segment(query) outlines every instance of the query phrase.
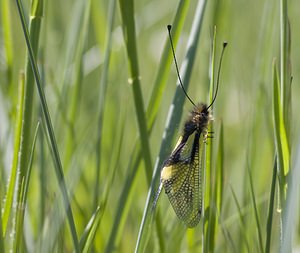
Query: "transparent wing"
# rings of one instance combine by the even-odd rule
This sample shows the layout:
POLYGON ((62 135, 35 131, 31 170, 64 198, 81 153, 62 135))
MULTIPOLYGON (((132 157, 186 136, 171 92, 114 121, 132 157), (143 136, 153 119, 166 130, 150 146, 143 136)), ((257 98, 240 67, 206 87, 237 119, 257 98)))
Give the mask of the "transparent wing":
POLYGON ((169 159, 166 161, 165 166, 162 171, 161 178, 162 183, 173 208, 179 219, 180 219, 189 227, 193 227, 197 225, 201 217, 202 206, 201 175, 201 161, 199 153, 200 135, 194 132, 186 141, 181 141, 177 146, 181 148, 175 148, 169 159), (172 158, 176 156, 176 160, 172 158))

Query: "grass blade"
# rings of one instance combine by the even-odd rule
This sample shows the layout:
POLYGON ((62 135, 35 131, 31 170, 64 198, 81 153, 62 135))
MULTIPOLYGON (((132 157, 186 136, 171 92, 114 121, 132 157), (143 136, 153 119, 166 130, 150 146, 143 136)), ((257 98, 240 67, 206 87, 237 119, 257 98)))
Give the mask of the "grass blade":
POLYGON ((6 195, 6 199, 2 218, 2 231, 3 235, 5 235, 7 231, 7 227, 11 213, 12 213, 13 202, 15 190, 15 188, 17 185, 17 175, 19 159, 19 155, 21 139, 22 123, 23 118, 24 100, 24 83, 25 81, 24 74, 21 74, 20 77, 18 97, 18 108, 17 119, 15 127, 15 131, 14 150, 13 159, 11 169, 10 179, 6 195))
POLYGON ((99 199, 100 167, 102 145, 103 125, 105 102, 107 86, 107 80, 109 68, 111 54, 112 38, 114 22, 115 11, 116 7, 116 0, 112 0, 110 3, 108 13, 109 11, 108 31, 108 35, 105 47, 106 47, 105 52, 103 68, 100 84, 99 97, 99 103, 98 108, 99 106, 98 117, 98 133, 96 141, 96 148, 95 146, 96 154, 96 172, 94 198, 94 205, 98 204, 99 199))
POLYGON ((214 251, 215 245, 216 240, 217 242, 217 237, 219 226, 219 222, 218 222, 221 211, 223 199, 223 184, 224 178, 223 174, 224 152, 224 147, 223 126, 221 121, 221 124, 218 136, 218 150, 216 160, 215 170, 214 171, 215 179, 213 191, 213 197, 214 201, 212 205, 210 206, 214 207, 212 211, 211 223, 209 227, 210 227, 209 242, 209 248, 213 251, 214 251))
POLYGON ((151 178, 152 164, 148 133, 147 130, 147 122, 144 107, 144 103, 142 94, 138 61, 136 35, 135 29, 134 12, 134 4, 132 0, 127 1, 123 0, 119 1, 120 6, 123 25, 124 40, 125 40, 127 52, 129 63, 130 79, 130 83, 132 88, 134 101, 140 136, 142 148, 142 152, 146 170, 147 180, 150 185, 151 178))
MULTIPOLYGON (((202 217, 204 217, 203 224, 203 234, 204 238, 203 242, 203 248, 204 252, 213 251, 212 247, 214 246, 211 243, 213 239, 213 232, 215 225, 215 213, 216 211, 214 207, 215 200, 213 197, 214 187, 214 183, 213 181, 215 177, 214 173, 212 170, 212 157, 213 147, 212 140, 208 137, 206 149, 205 165, 203 170, 205 170, 204 175, 205 175, 203 179, 204 199, 203 204, 204 210, 208 212, 202 217)), ((210 81, 209 101, 212 101, 214 94, 214 83, 215 77, 214 73, 215 67, 215 62, 216 40, 216 27, 214 27, 213 39, 211 47, 210 81)), ((213 123, 212 121, 208 127, 208 132, 213 132, 213 123)))
POLYGON ((223 195, 224 185, 223 187, 224 179, 224 173, 223 169, 224 165, 224 135, 223 124, 221 120, 221 122, 219 136, 218 152, 217 159, 217 166, 216 164, 217 171, 216 173, 217 177, 215 189, 216 198, 217 210, 221 213, 222 206, 223 200, 223 195))
POLYGON ((79 242, 81 252, 88 253, 86 252, 90 252, 90 248, 92 247, 92 243, 94 238, 101 219, 101 214, 102 212, 100 207, 97 207, 96 211, 93 214, 84 230, 79 242))
POLYGON ((263 252, 263 242, 262 238, 261 227, 259 219, 258 211, 255 196, 253 184, 253 181, 252 176, 250 172, 250 170, 248 167, 248 172, 250 184, 250 190, 253 207, 255 215, 256 226, 258 235, 259 246, 260 252, 263 252))
POLYGON ((287 132, 289 133, 290 122, 291 102, 291 73, 290 52, 291 44, 290 35, 291 37, 288 16, 288 5, 287 0, 280 0, 280 92, 281 102, 284 119, 284 123, 286 127, 287 132))
MULTIPOLYGON (((285 213, 286 212, 285 205, 287 191, 289 190, 286 177, 290 170, 290 153, 289 149, 290 147, 289 142, 291 122, 291 64, 290 60, 291 42, 291 34, 288 17, 288 4, 286 0, 280 0, 280 90, 279 89, 279 84, 274 84, 279 82, 279 79, 274 72, 273 78, 274 86, 274 96, 273 101, 276 101, 274 105, 274 111, 276 139, 276 146, 279 163, 278 161, 279 169, 279 184, 281 204, 283 209, 281 215, 281 219, 286 216, 285 213), (276 92, 278 92, 278 98, 276 98, 276 92), (276 106, 279 102, 280 100, 280 105, 276 106), (277 119, 276 114, 278 114, 277 119)), ((286 227, 282 227, 282 236, 290 232, 283 229, 286 227)), ((285 242, 286 245, 290 244, 289 250, 287 252, 291 251, 291 238, 289 243, 285 242)), ((275 70, 272 71, 276 72, 276 66, 272 66, 275 70)))
POLYGON ((79 25, 76 29, 80 29, 78 33, 78 37, 75 49, 75 54, 73 51, 74 57, 74 70, 73 72, 75 76, 74 79, 73 89, 70 93, 70 104, 67 119, 68 125, 67 123, 68 129, 65 144, 64 167, 66 169, 68 168, 76 143, 76 135, 74 136, 74 132, 76 120, 78 117, 79 105, 81 104, 79 103, 82 91, 81 90, 82 85, 83 81, 83 61, 82 57, 84 52, 84 47, 86 40, 88 29, 90 10, 91 1, 90 0, 86 1, 83 1, 80 10, 82 18, 79 19, 79 25))
MULTIPOLYGON (((71 103, 69 96, 76 94, 75 89, 71 90, 71 82, 79 88, 78 83, 78 79, 82 78, 80 71, 82 71, 82 55, 83 45, 87 38, 80 37, 86 34, 85 27, 88 23, 87 17, 89 13, 88 10, 90 8, 90 4, 91 0, 86 1, 76 1, 72 7, 71 14, 72 12, 72 18, 68 21, 67 28, 67 40, 61 53, 63 61, 62 66, 58 63, 57 64, 56 74, 58 81, 55 81, 62 85, 60 90, 55 91, 58 98, 57 108, 56 109, 54 115, 53 125, 55 126, 60 125, 60 116, 64 127, 69 127, 68 131, 72 128, 68 125, 68 118, 71 114, 72 116, 71 109, 68 113, 68 107, 71 103), (74 93, 72 94, 72 90, 74 93)), ((67 161, 69 154, 65 156, 64 161, 67 161)))
POLYGON ((130 78, 130 83, 132 88, 136 113, 138 124, 141 143, 142 151, 143 158, 145 166, 147 181, 150 186, 151 178, 152 164, 150 147, 149 142, 149 137, 147 128, 147 124, 143 98, 141 90, 141 86, 139 69, 138 60, 135 28, 134 13, 134 4, 132 0, 129 1, 121 0, 119 2, 120 6, 123 25, 123 29, 124 37, 126 44, 127 53, 129 62, 130 78))
MULTIPOLYGON (((83 249, 83 252, 91 252, 88 250, 92 247, 96 232, 97 229, 101 221, 107 205, 108 197, 109 199, 110 188, 113 182, 117 169, 120 165, 119 163, 121 152, 123 145, 123 141, 125 125, 125 118, 120 119, 120 124, 116 124, 120 127, 119 136, 116 137, 113 146, 118 147, 117 152, 113 152, 110 160, 112 161, 108 164, 112 164, 112 169, 109 170, 110 172, 107 179, 106 185, 104 190, 100 207, 98 207, 90 222, 88 224, 80 240, 81 249, 83 249)), ((126 113, 122 113, 119 115, 126 115, 126 113)))
POLYGON ((230 187, 235 204, 236 204, 239 216, 240 225, 242 233, 241 236, 244 242, 245 242, 245 247, 246 245, 247 252, 251 252, 250 250, 249 243, 247 237, 246 231, 247 231, 245 227, 245 223, 241 207, 239 203, 236 195, 232 187, 230 187))
MULTIPOLYGON (((0 212, 0 224, 1 228, 0 233, 0 252, 5 252, 4 241, 4 239, 2 227, 3 227, 2 224, 2 212, 0 212)), ((0 201, 0 210, 2 210, 2 201, 0 201)))
POLYGON ((275 198, 275 194, 277 174, 278 169, 277 166, 277 157, 275 157, 274 162, 273 172, 272 179, 271 189, 270 193, 268 215, 266 231, 266 236, 265 253, 269 253, 270 251, 271 242, 272 228, 273 215, 275 198))
POLYGON ((23 232, 24 221, 25 209, 27 201, 28 191, 31 174, 33 160, 35 151, 35 147, 40 125, 38 122, 34 135, 33 142, 30 154, 29 162, 26 177, 22 180, 21 184, 20 197, 21 195, 20 202, 17 203, 17 208, 15 220, 16 220, 16 239, 14 243, 14 252, 26 252, 26 245, 24 241, 23 232))
POLYGON ((0 3, 1 7, 1 11, 2 23, 3 29, 2 27, 4 46, 5 50, 6 66, 6 70, 7 82, 9 85, 8 89, 9 87, 10 91, 12 89, 13 77, 14 56, 13 51, 13 40, 11 32, 12 30, 11 22, 10 9, 10 5, 11 1, 7 0, 2 0, 0 3))
POLYGON ((273 121, 275 133, 275 140, 276 148, 278 156, 279 178, 279 185, 281 193, 281 199, 283 205, 285 199, 286 193, 286 176, 289 171, 290 155, 287 136, 285 127, 282 107, 280 102, 279 81, 275 59, 273 65, 273 121))
MULTIPOLYGON (((41 81, 37 66, 33 49, 29 38, 29 34, 26 22, 25 21, 24 12, 20 0, 17 0, 17 5, 19 14, 21 21, 25 39, 28 50, 29 58, 32 69, 37 86, 39 96, 42 108, 43 114, 44 115, 49 138, 51 145, 53 154, 55 158, 56 170, 56 174, 64 200, 68 219, 74 247, 76 252, 80 252, 76 230, 73 215, 71 209, 66 186, 61 162, 54 133, 48 108, 44 92, 41 83, 41 81)), ((42 5, 40 4, 37 9, 39 10, 42 9, 42 5)), ((26 117, 26 115, 23 116, 26 117)))

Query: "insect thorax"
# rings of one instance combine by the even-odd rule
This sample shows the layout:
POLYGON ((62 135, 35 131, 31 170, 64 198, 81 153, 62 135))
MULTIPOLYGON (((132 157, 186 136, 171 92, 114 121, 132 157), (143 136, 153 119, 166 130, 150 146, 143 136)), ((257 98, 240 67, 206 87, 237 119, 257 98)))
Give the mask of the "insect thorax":
POLYGON ((209 122, 212 118, 210 111, 207 109, 207 105, 202 103, 201 103, 194 107, 190 114, 190 116, 186 122, 184 127, 184 131, 183 135, 189 135, 196 131, 200 134, 203 133, 205 134, 206 129, 209 122))

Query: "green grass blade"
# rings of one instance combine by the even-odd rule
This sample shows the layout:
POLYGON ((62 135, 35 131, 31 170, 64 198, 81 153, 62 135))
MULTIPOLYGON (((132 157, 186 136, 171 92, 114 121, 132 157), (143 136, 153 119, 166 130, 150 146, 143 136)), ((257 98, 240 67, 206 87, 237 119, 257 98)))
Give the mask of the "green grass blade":
MULTIPOLYGON (((203 181, 204 197, 203 205, 204 209, 207 213, 202 217, 204 217, 203 226, 203 231, 204 239, 203 248, 204 252, 213 251, 213 244, 212 244, 214 232, 213 231, 215 226, 216 218, 215 199, 213 198, 214 186, 214 177, 215 179, 214 171, 212 171, 212 157, 213 147, 212 140, 208 138, 207 143, 206 150, 205 167, 202 169, 205 170, 203 181)), ((215 77, 214 73, 215 67, 215 62, 216 40, 216 27, 214 27, 213 39, 211 47, 211 60, 210 69, 211 73, 210 78, 210 82, 209 101, 212 101, 214 93, 214 83, 215 77)), ((212 121, 208 128, 208 132, 213 132, 213 123, 212 121)))
POLYGON ((135 187, 137 182, 136 178, 137 172, 142 156, 140 149, 140 144, 135 146, 135 148, 128 166, 126 179, 122 188, 121 195, 118 201, 117 211, 114 217, 114 221, 105 252, 112 252, 116 244, 118 244, 123 232, 125 223, 133 197, 135 187))
POLYGON ((222 206, 223 202, 224 180, 224 170, 223 172, 224 164, 224 134, 223 125, 222 121, 221 121, 218 141, 219 139, 218 148, 217 160, 216 167, 216 173, 217 177, 215 189, 217 189, 215 191, 216 197, 215 195, 216 200, 217 210, 221 213, 222 206))
MULTIPOLYGON (((47 213, 41 233, 39 234, 36 248, 38 252, 52 253, 56 247, 57 248, 64 247, 66 238, 65 231, 66 231, 64 226, 66 222, 66 218, 67 214, 64 210, 66 203, 62 194, 58 194, 55 198, 54 202, 51 205, 50 210, 47 210, 47 213)), ((72 165, 68 171, 65 177, 66 184, 67 188, 70 198, 76 198, 72 196, 75 194, 76 187, 79 185, 83 172, 84 166, 79 154, 83 154, 87 147, 89 146, 90 140, 87 136, 83 136, 84 141, 81 142, 82 145, 78 146, 78 148, 74 150, 74 158, 78 159, 72 159, 72 165)), ((49 138, 46 138, 47 145, 49 150, 51 150, 51 144, 49 138)), ((47 134, 45 127, 45 121, 43 121, 43 134, 47 134)), ((53 153, 51 153, 52 161, 55 167, 55 158, 53 153)), ((80 205, 75 202, 74 199, 75 204, 80 205)))
MULTIPOLYGON (((66 186, 61 162, 59 154, 52 124, 44 92, 41 83, 41 81, 37 66, 35 59, 35 55, 29 38, 29 34, 26 22, 25 21, 24 12, 20 0, 17 0, 17 5, 19 14, 21 21, 25 39, 28 51, 30 63, 32 68, 37 86, 39 96, 42 108, 43 114, 44 115, 49 138, 51 145, 52 151, 55 158, 55 165, 56 163, 55 170, 56 174, 64 200, 71 233, 74 247, 76 252, 80 252, 76 230, 73 215, 71 209, 70 203, 66 186)), ((42 5, 39 5, 39 10, 42 9, 42 5)), ((33 92, 33 86, 32 89, 33 92)), ((26 115, 23 116, 26 117, 26 115)))
POLYGON ((73 90, 71 91, 70 98, 70 104, 67 119, 68 125, 67 123, 68 128, 67 135, 65 142, 64 168, 67 169, 73 153, 76 143, 76 134, 75 136, 76 131, 74 131, 75 127, 76 120, 78 116, 79 107, 81 99, 80 99, 82 92, 81 90, 83 81, 83 59, 82 59, 84 51, 84 47, 86 40, 88 29, 90 10, 91 1, 87 0, 82 2, 81 10, 81 14, 82 18, 79 18, 79 27, 76 29, 80 29, 78 33, 78 37, 75 49, 74 56, 74 72, 75 78, 73 86, 73 90))
POLYGON ((14 58, 13 47, 12 28, 11 24, 10 5, 11 1, 7 0, 2 0, 0 3, 1 9, 2 25, 3 39, 5 51, 6 65, 6 72, 7 82, 9 86, 8 88, 12 89, 13 75, 14 58))
POLYGON ((6 194, 6 198, 2 219, 2 231, 3 235, 5 235, 7 231, 7 225, 9 221, 9 218, 12 212, 14 194, 15 192, 15 188, 17 184, 17 176, 19 157, 20 146, 21 140, 22 122, 23 118, 24 100, 24 74, 21 74, 20 77, 18 97, 18 108, 17 119, 15 127, 14 142, 14 147, 13 162, 12 160, 10 179, 8 187, 6 194))
POLYGON ((152 165, 151 154, 147 129, 147 122, 144 107, 144 102, 141 90, 141 86, 139 69, 137 47, 135 27, 134 14, 134 3, 132 0, 128 1, 123 0, 119 0, 120 7, 122 19, 124 38, 126 46, 129 64, 130 78, 130 84, 132 88, 134 101, 140 136, 142 148, 142 152, 146 170, 147 180, 150 184, 152 172, 152 165))
MULTIPOLYGON (((189 231, 193 232, 195 230, 188 230, 184 228, 183 230, 182 226, 183 225, 177 222, 177 224, 174 223, 174 225, 172 229, 172 233, 170 235, 167 243, 166 244, 166 248, 165 252, 169 252, 180 253, 181 251, 180 243, 184 240, 185 234, 186 233, 190 232, 189 231)), ((191 250, 187 252, 191 252, 193 250, 191 250)))
MULTIPOLYGON (((284 176, 287 176, 290 171, 290 155, 289 150, 290 146, 291 118, 291 61, 290 57, 291 47, 291 32, 289 24, 288 11, 288 2, 285 0, 280 0, 280 68, 280 110, 276 113, 279 113, 279 122, 280 141, 277 135, 276 140, 277 145, 276 147, 278 152, 278 145, 281 145, 281 149, 282 155, 278 153, 278 158, 283 160, 283 168, 279 161, 279 170, 283 170, 284 176)), ((279 173, 280 179, 281 179, 279 185, 281 194, 281 203, 283 210, 281 214, 282 217, 285 217, 285 206, 286 194, 289 189, 288 188, 287 180, 282 178, 282 173, 279 173)), ((282 236, 286 236, 284 235, 290 231, 285 231, 283 226, 282 236)), ((291 239, 289 243, 285 242, 286 244, 290 244, 290 250, 286 251, 287 252, 291 251, 291 239)))
POLYGON ((270 251, 271 242, 273 218, 274 207, 275 199, 275 194, 277 174, 278 169, 277 166, 277 157, 275 157, 274 162, 273 172, 272 177, 272 181, 269 202, 268 216, 267 223, 266 232, 266 236, 265 253, 269 253, 270 251))
POLYGON ((248 172, 250 184, 250 190, 253 207, 255 216, 256 226, 258 235, 258 239, 260 252, 263 252, 263 242, 261 230, 261 227, 259 219, 258 210, 255 197, 254 189, 253 185, 253 181, 252 176, 250 172, 250 170, 248 167, 248 172))
POLYGON ((101 150, 102 152, 103 130, 103 123, 105 102, 106 96, 105 96, 107 88, 107 81, 108 76, 111 53, 112 39, 114 23, 114 19, 116 6, 116 0, 112 0, 110 3, 108 13, 109 11, 108 24, 108 34, 106 44, 102 75, 101 77, 99 93, 98 116, 98 134, 96 140, 96 165, 95 170, 96 168, 96 173, 94 193, 94 205, 98 205, 97 204, 99 200, 100 166, 101 159, 102 155, 101 150))
POLYGON ((142 150, 142 154, 144 162, 146 173, 146 178, 149 185, 150 185, 152 172, 152 167, 151 152, 150 148, 149 139, 146 116, 144 108, 144 103, 141 88, 140 76, 139 69, 137 47, 135 27, 134 12, 134 2, 132 1, 119 0, 120 9, 122 18, 123 30, 124 37, 129 64, 130 77, 129 81, 131 85, 133 94, 135 110, 138 123, 139 132, 142 150))
POLYGON ((244 218, 242 210, 237 198, 237 197, 232 187, 230 187, 232 195, 234 199, 234 201, 238 211, 240 224, 241 230, 241 237, 243 240, 245 244, 247 251, 247 252, 251 252, 250 249, 248 240, 247 235, 247 230, 246 230, 244 218))
POLYGON ((85 253, 90 252, 91 246, 92 248, 92 243, 95 236, 96 231, 99 225, 101 218, 101 214, 102 212, 100 207, 97 207, 96 211, 93 214, 84 230, 79 242, 80 250, 85 253))
POLYGON ((230 248, 230 252, 234 252, 238 253, 239 252, 236 248, 235 243, 234 245, 234 241, 230 233, 226 227, 222 225, 221 225, 223 236, 224 234, 224 238, 226 238, 226 242, 227 242, 229 246, 228 247, 230 248))
MULTIPOLYGON (((2 215, 2 211, 0 213, 0 229, 1 227, 0 232, 0 252, 5 252, 5 248, 4 244, 5 240, 2 228, 3 228, 2 215)), ((0 210, 2 210, 2 202, 1 200, 0 202, 0 210)), ((2 196, 1 195, 1 199, 2 201, 2 196)))
MULTIPOLYGON (((76 1, 72 7, 71 11, 72 17, 68 22, 67 27, 68 27, 67 31, 66 42, 63 49, 60 52, 62 56, 63 62, 61 66, 59 62, 57 64, 56 74, 58 80, 57 82, 62 85, 61 89, 57 90, 58 103, 56 112, 54 115, 53 126, 60 125, 60 115, 65 127, 70 127, 68 121, 68 117, 73 114, 68 110, 68 106, 72 103, 68 98, 77 93, 76 92, 75 89, 71 91, 70 79, 74 82, 71 84, 78 85, 79 80, 81 77, 82 73, 75 71, 82 70, 82 57, 81 52, 84 45, 85 38, 81 38, 86 32, 84 27, 88 22, 87 18, 91 0, 86 1, 76 1), (72 91, 74 91, 73 95, 72 91), (65 71, 70 70, 72 71, 65 71)), ((66 154, 65 158, 66 162, 68 157, 66 154)))
POLYGON ((31 174, 32 169, 32 165, 35 151, 36 142, 39 130, 39 128, 40 124, 38 123, 35 131, 33 139, 33 143, 31 149, 28 167, 27 171, 26 176, 22 181, 21 183, 20 198, 20 202, 17 203, 17 208, 15 220, 16 220, 16 239, 14 243, 14 247, 15 251, 13 252, 26 252, 26 245, 25 245, 23 232, 24 226, 24 219, 25 209, 27 201, 28 191, 31 174))
POLYGON ((291 46, 290 35, 291 37, 288 16, 288 5, 287 0, 280 0, 280 58, 280 93, 282 109, 284 117, 284 123, 286 127, 287 132, 289 132, 290 124, 290 116, 291 108, 290 110, 291 102, 291 75, 290 52, 290 48, 291 46))
MULTIPOLYGON (((144 252, 151 232, 151 221, 153 217, 154 212, 152 210, 153 201, 155 197, 157 186, 159 181, 160 171, 164 158, 167 157, 167 151, 170 150, 170 146, 177 129, 177 125, 179 124, 182 114, 185 97, 179 85, 177 87, 173 100, 172 104, 169 110, 168 120, 166 124, 165 130, 163 135, 164 137, 160 149, 159 155, 156 161, 152 183, 148 192, 148 196, 144 210, 143 219, 140 227, 139 234, 136 246, 135 252, 144 252)), ((197 46, 200 35, 202 20, 204 14, 205 4, 207 2, 200 2, 195 12, 195 18, 193 23, 187 48, 186 53, 185 61, 182 65, 181 72, 181 76, 183 84, 187 90, 189 83, 195 58, 197 46)))
POLYGON ((285 125, 284 122, 283 111, 281 106, 280 97, 279 85, 279 81, 275 59, 273 65, 273 121, 275 133, 275 140, 276 148, 278 156, 279 176, 280 181, 279 186, 281 190, 281 200, 284 201, 286 192, 286 176, 289 171, 290 155, 285 125))
POLYGON ((216 244, 219 227, 219 222, 218 222, 221 211, 223 199, 223 185, 224 177, 223 173, 224 159, 224 145, 223 126, 221 121, 221 124, 218 136, 218 144, 217 146, 218 148, 216 160, 215 171, 214 170, 215 179, 213 191, 213 196, 214 202, 212 206, 214 207, 215 205, 215 210, 213 207, 212 217, 211 217, 210 232, 209 248, 213 250, 214 252, 215 244, 216 244))
MULTIPOLYGON (((49 183, 45 169, 47 161, 46 160, 45 135, 44 137, 44 131, 39 131, 38 144, 39 156, 38 154, 39 165, 38 165, 40 169, 39 171, 39 175, 40 201, 39 220, 38 231, 42 231, 42 227, 44 226, 45 218, 46 218, 47 198, 47 187, 49 183)), ((42 118, 42 113, 40 109, 39 114, 42 118)))
MULTIPOLYGON (((120 128, 119 134, 116 138, 113 146, 118 147, 117 152, 113 152, 111 158, 111 162, 108 164, 112 164, 112 169, 109 169, 110 173, 107 179, 106 186, 104 190, 101 202, 101 205, 96 212, 98 213, 94 215, 93 222, 89 222, 84 232, 80 241, 81 247, 83 250, 83 252, 91 252, 88 250, 92 247, 93 239, 94 241, 96 231, 102 219, 103 214, 106 208, 108 199, 109 198, 110 188, 113 182, 117 169, 120 165, 119 163, 121 152, 123 145, 123 141, 125 125, 125 117, 120 120, 120 124, 116 124, 121 127, 120 128)), ((119 115, 126 115, 126 113, 122 113, 119 115)))
MULTIPOLYGON (((114 178, 117 170, 120 164, 119 164, 121 152, 123 145, 123 141, 125 125, 125 118, 123 118, 118 126, 120 126, 119 136, 117 136, 113 146, 118 147, 117 152, 113 152, 111 158, 111 162, 108 164, 112 164, 112 169, 109 170, 110 172, 106 181, 106 186, 102 198, 100 207, 98 207, 90 221, 87 225, 83 234, 80 240, 80 245, 82 252, 91 252, 88 250, 92 247, 97 229, 101 221, 107 205, 108 197, 109 199, 110 188, 113 183, 114 178)), ((120 115, 126 115, 126 113, 120 113, 120 115)))

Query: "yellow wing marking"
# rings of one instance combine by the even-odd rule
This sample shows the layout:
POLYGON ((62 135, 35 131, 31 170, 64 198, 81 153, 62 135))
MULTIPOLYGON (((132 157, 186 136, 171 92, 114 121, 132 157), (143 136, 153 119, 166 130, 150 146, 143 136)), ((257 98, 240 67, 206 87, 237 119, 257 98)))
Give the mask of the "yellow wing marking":
POLYGON ((177 216, 189 227, 193 227, 197 225, 201 216, 202 205, 201 176, 199 150, 199 136, 192 134, 185 143, 177 143, 176 147, 170 157, 170 160, 166 162, 166 166, 162 169, 161 176, 161 181, 164 187, 166 193, 177 216), (190 156, 193 149, 195 153, 193 157, 190 156), (177 158, 171 159, 177 155, 177 158), (177 149, 178 146, 181 149, 177 149))

